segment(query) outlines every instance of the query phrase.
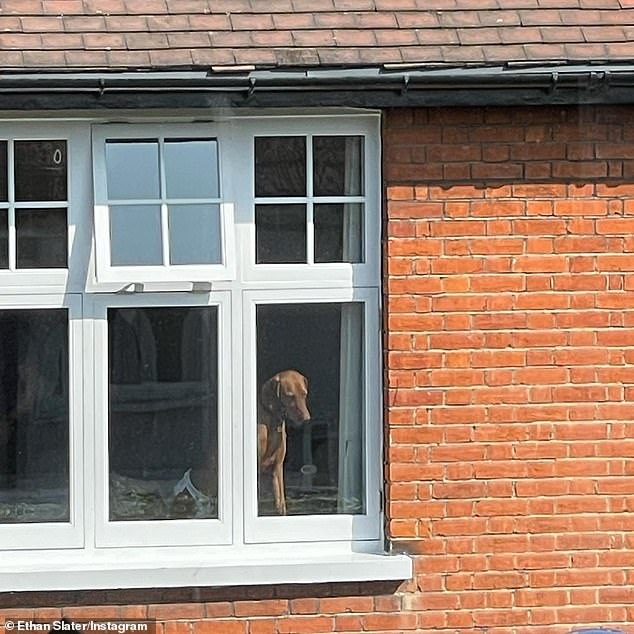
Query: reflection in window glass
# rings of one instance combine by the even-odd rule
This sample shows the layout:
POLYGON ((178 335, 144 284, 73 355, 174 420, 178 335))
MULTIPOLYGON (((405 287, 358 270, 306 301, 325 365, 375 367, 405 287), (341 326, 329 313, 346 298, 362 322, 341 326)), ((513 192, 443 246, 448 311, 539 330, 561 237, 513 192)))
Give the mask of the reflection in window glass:
POLYGON ((363 220, 362 213, 363 205, 354 203, 328 203, 326 204, 315 204, 314 211, 315 262, 360 262, 362 258, 362 234, 363 220))
POLYGON ((111 265, 155 265, 162 264, 163 258, 162 252, 161 211, 159 205, 113 205, 110 209, 111 265))
POLYGON ((182 140, 172 139, 165 142, 164 149, 166 192, 167 197, 173 199, 190 199, 219 198, 218 160, 217 155, 217 142, 213 140, 182 140))
POLYGON ((363 136, 318 136, 313 138, 313 192, 315 196, 330 196, 363 195, 363 136))
POLYGON ((69 387, 68 364, 68 318, 66 309, 0 310, 0 343, 2 350, 0 357, 0 523, 69 522, 69 387))
POLYGON ((67 199, 67 156, 66 141, 57 140, 53 141, 16 141, 14 145, 15 191, 15 201, 63 201, 67 199))
POLYGON ((150 520, 218 517, 218 472, 217 307, 111 308, 108 312, 109 344, 109 442, 110 520, 150 520))
POLYGON ((364 391, 363 312, 361 303, 258 305, 257 310, 258 447, 260 465, 258 483, 258 506, 260 515, 278 515, 280 511, 275 498, 273 479, 276 461, 269 456, 279 440, 279 427, 285 425, 287 450, 283 471, 286 512, 290 515, 349 513, 364 513, 364 391), (308 395, 302 392, 302 384, 307 387, 308 395), (296 374, 305 377, 306 381, 298 380, 296 374))
POLYGON ((299 263, 306 262, 306 206, 302 204, 282 204, 278 205, 256 205, 256 263, 299 263))
POLYGON ((67 264, 67 214, 66 209, 60 208, 52 209, 16 209, 16 255, 18 268, 65 268, 67 264))
POLYGON ((107 141, 106 146, 106 163, 108 196, 109 200, 155 200, 160 197, 159 174, 159 163, 158 140, 151 140, 124 141, 107 141))
POLYGON ((255 197, 300 196, 306 196, 306 137, 256 137, 255 142, 255 197))
POLYGON ((169 216, 170 264, 216 264, 221 263, 221 238, 220 205, 208 204, 210 205, 169 205, 168 210, 169 216))

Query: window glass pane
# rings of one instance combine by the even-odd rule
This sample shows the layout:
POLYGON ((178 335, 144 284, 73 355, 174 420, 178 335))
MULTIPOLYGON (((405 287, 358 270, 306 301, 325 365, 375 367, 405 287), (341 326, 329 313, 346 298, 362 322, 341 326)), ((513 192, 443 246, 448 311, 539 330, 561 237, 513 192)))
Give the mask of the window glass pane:
POLYGON ((64 201, 67 197, 67 156, 66 141, 16 141, 14 146, 15 154, 15 201, 64 201))
POLYGON ((219 198, 219 187, 217 145, 216 140, 185 140, 175 139, 166 141, 164 147, 166 187, 167 197, 179 199, 208 198, 219 198))
POLYGON ((8 174, 7 167, 8 163, 7 156, 7 141, 0 141, 0 201, 4 202, 8 202, 8 174))
POLYGON ((161 211, 159 205, 115 205, 110 207, 111 261, 112 266, 137 265, 161 265, 163 260, 162 252, 161 211))
POLYGON ((290 205, 256 205, 256 260, 257 264, 266 263, 306 263, 306 206, 302 204, 292 204, 290 205))
POLYGON ((109 442, 110 520, 144 520, 218 517, 218 431, 217 347, 218 331, 216 307, 160 308, 109 308, 108 315, 109 337, 109 442))
POLYGON ((214 264, 221 263, 222 259, 221 249, 220 206, 211 204, 209 205, 170 205, 168 210, 169 214, 170 264, 214 264))
POLYGON ((257 307, 258 447, 259 464, 258 505, 260 515, 278 515, 284 510, 274 492, 280 475, 284 481, 277 488, 284 496, 288 515, 364 513, 364 404, 365 376, 363 342, 363 312, 361 303, 261 305, 257 307), (286 458, 281 466, 275 456, 275 448, 286 441, 286 458))
POLYGON ((360 262, 362 258, 362 228, 363 224, 362 211, 363 205, 354 203, 344 204, 315 204, 314 213, 315 262, 360 262))
POLYGON ((69 522, 69 417, 68 318, 66 309, 0 310, 0 343, 2 350, 0 357, 0 523, 53 522, 69 522))
POLYGON ((107 141, 106 146, 106 163, 108 196, 110 200, 156 199, 160 198, 159 173, 159 163, 158 140, 149 140, 127 141, 107 141))
POLYGON ((65 268, 67 264, 67 210, 62 208, 52 209, 16 209, 16 255, 18 268, 65 268))
POLYGON ((256 137, 255 142, 255 197, 290 196, 306 196, 306 141, 305 137, 256 137))
POLYGON ((313 138, 313 187, 315 196, 363 195, 363 136, 320 136, 313 138))
POLYGON ((9 267, 8 254, 8 210, 4 209, 0 209, 0 269, 4 268, 5 269, 9 267))

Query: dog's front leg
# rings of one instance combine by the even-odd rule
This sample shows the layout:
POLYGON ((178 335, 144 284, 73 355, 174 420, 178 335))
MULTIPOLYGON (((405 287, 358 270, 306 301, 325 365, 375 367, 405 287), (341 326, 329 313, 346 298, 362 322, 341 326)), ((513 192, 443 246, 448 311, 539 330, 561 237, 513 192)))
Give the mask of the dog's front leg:
POLYGON ((275 501, 276 509, 280 515, 286 515, 287 513, 284 488, 283 462, 275 464, 272 475, 273 490, 275 501))

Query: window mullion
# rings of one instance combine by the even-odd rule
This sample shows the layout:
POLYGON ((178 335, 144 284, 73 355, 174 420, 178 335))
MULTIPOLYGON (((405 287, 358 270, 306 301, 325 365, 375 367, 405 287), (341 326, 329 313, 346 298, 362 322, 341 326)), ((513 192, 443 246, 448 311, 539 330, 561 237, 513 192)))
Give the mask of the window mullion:
POLYGON ((308 197, 306 205, 307 209, 307 230, 306 234, 307 244, 306 256, 308 265, 314 263, 314 224, 313 201, 313 146, 312 135, 308 135, 306 139, 307 144, 306 151, 307 167, 306 171, 307 181, 307 195, 308 197))
POLYGON ((8 181, 8 198, 9 202, 8 213, 8 256, 9 270, 15 271, 17 267, 16 240, 15 196, 15 176, 14 153, 14 143, 11 139, 7 145, 8 181))
POLYGON ((168 267, 170 263, 169 254, 169 234, 168 211, 166 187, 166 177, 164 155, 164 137, 159 138, 159 179, 161 202, 161 228, 163 265, 168 267))

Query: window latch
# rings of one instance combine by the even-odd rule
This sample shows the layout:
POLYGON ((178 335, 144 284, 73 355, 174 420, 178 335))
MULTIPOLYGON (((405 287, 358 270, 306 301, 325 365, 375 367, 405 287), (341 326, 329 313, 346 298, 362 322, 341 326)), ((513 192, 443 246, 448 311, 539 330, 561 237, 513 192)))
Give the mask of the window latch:
POLYGON ((212 289, 212 283, 208 281, 191 281, 187 282, 175 282, 171 283, 167 282, 145 283, 137 282, 128 283, 117 291, 118 294, 128 294, 148 292, 170 292, 179 291, 199 293, 209 293, 212 289))

